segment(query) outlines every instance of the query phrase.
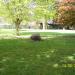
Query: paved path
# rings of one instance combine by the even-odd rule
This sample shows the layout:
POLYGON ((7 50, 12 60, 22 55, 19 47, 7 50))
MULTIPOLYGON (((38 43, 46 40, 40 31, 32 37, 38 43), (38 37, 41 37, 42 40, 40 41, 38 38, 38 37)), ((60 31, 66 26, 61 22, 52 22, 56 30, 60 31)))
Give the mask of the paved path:
POLYGON ((75 30, 45 30, 33 29, 25 29, 23 30, 22 28, 21 32, 52 32, 65 33, 75 33, 75 30))
MULTIPOLYGON (((45 30, 33 29, 24 29, 23 31, 23 29, 19 32, 50 32, 63 33, 71 33, 75 34, 75 30, 45 30)), ((12 39, 21 38, 30 38, 31 35, 25 35, 19 36, 13 35, 15 36, 11 35, 0 35, 0 39, 10 39, 14 38, 12 39)), ((48 37, 41 37, 45 39, 46 38, 54 38, 56 36, 48 36, 50 37, 46 36, 48 37)))

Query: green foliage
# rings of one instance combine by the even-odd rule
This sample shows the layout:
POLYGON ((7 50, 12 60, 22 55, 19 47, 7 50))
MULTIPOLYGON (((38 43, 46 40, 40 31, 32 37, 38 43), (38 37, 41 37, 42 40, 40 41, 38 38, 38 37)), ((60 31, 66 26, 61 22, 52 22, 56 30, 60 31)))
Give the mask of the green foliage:
POLYGON ((19 27, 22 21, 27 20, 27 21, 32 20, 37 20, 43 18, 47 21, 47 19, 51 19, 49 18, 53 19, 54 18, 56 13, 55 6, 55 0, 43 0, 45 1, 41 0, 2 0, 4 1, 0 0, 0 16, 2 16, 8 20, 9 22, 13 22, 14 23, 16 27, 16 30, 19 34, 19 27))
POLYGON ((23 20, 28 20, 29 19, 29 9, 28 9, 28 6, 29 6, 28 4, 31 2, 31 0, 25 0, 25 1, 24 0, 7 0, 7 1, 6 0, 0 1, 1 7, 0 8, 2 9, 1 7, 3 7, 5 9, 1 10, 2 11, 1 16, 3 14, 3 15, 6 19, 8 19, 10 22, 13 22, 15 24, 15 27, 16 27, 16 34, 19 35, 19 27, 21 23, 23 20))
POLYGON ((0 0, 0 16, 3 16, 10 20, 15 21, 17 17, 18 18, 19 16, 20 19, 25 20, 29 20, 29 17, 30 17, 34 18, 32 17, 36 18, 36 19, 41 18, 46 16, 44 15, 47 15, 49 19, 51 17, 52 19, 55 15, 55 11, 56 13, 55 9, 54 5, 55 7, 55 0, 32 0, 34 1, 30 0, 26 1, 28 0, 7 0, 9 2, 4 2, 5 0, 1 1, 3 0, 0 0), (29 8, 29 6, 31 3, 35 3, 35 8, 31 9, 33 8, 29 8), (31 13, 29 12, 33 12, 34 14, 34 16, 33 17, 28 15, 31 13))
POLYGON ((36 7, 34 11, 36 16, 34 17, 39 18, 51 19, 49 18, 53 19, 55 17, 56 11, 55 7, 56 3, 55 0, 42 0, 44 1, 40 0, 36 0, 37 2, 37 9, 36 7))
POLYGON ((22 20, 25 20, 23 19, 27 20, 28 18, 28 11, 29 11, 28 7, 28 3, 30 3, 30 0, 29 1, 25 0, 26 1, 22 0, 21 1, 19 0, 10 0, 8 3, 4 2, 0 2, 1 3, 1 7, 0 7, 2 12, 1 15, 1 17, 3 13, 4 17, 8 18, 6 19, 11 19, 14 23, 16 19, 17 18, 18 18, 22 20))

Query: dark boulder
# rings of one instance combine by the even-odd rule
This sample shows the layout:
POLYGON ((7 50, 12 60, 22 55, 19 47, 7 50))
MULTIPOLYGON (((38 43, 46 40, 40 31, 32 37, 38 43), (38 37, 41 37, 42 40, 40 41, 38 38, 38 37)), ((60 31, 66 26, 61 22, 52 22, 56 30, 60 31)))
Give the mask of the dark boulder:
POLYGON ((41 37, 40 34, 32 34, 30 38, 35 41, 41 41, 41 37))

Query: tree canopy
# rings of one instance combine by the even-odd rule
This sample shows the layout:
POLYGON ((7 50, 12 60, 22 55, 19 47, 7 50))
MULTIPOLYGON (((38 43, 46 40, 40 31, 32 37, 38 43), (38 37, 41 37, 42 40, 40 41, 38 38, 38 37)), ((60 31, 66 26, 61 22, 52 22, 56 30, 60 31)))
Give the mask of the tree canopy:
POLYGON ((18 30, 20 25, 22 21, 27 20, 33 20, 31 19, 36 20, 37 20, 41 18, 47 19, 51 19, 49 18, 53 19, 55 16, 56 11, 55 8, 55 2, 57 1, 53 0, 0 0, 0 16, 2 16, 8 20, 9 21, 15 23, 15 25, 17 29, 18 32, 20 30, 18 30))
POLYGON ((50 17, 54 17, 55 16, 55 12, 54 8, 55 4, 55 0, 0 0, 0 16, 2 16, 12 19, 13 21, 18 17, 21 19, 28 20, 30 15, 30 14, 35 17, 37 18, 40 17, 38 18, 45 16, 43 15, 48 15, 48 19, 50 17))
POLYGON ((75 24, 75 0, 61 0, 63 1, 59 3, 58 14, 58 23, 59 23, 65 26, 74 26, 75 24))

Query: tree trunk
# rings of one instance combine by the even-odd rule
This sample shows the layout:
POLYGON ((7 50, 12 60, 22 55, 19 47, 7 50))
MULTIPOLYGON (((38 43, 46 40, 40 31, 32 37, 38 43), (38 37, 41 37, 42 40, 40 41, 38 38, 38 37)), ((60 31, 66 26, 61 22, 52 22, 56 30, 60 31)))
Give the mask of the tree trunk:
POLYGON ((42 22, 43 22, 43 30, 46 30, 47 28, 47 20, 44 18, 42 22))
POLYGON ((20 24, 16 24, 16 35, 19 36, 20 35, 19 30, 19 28, 20 24))
POLYGON ((45 21, 45 29, 48 29, 47 22, 47 15, 45 13, 45 19, 44 17, 45 21))
POLYGON ((16 31, 16 35, 20 36, 18 35, 20 35, 19 31, 20 27, 20 24, 22 20, 21 21, 18 17, 15 22, 16 31))

